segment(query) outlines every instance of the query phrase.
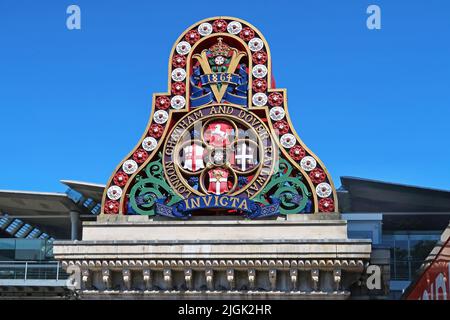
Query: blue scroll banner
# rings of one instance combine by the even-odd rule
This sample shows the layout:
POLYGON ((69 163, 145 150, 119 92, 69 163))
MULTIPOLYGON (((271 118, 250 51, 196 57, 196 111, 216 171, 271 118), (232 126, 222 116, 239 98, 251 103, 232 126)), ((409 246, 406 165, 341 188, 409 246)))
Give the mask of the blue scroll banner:
POLYGON ((207 195, 188 198, 180 201, 172 206, 168 206, 162 203, 166 200, 164 199, 158 199, 155 204, 155 213, 158 215, 173 218, 189 219, 192 211, 204 209, 230 209, 245 213, 247 218, 254 219, 279 215, 279 200, 274 198, 273 197, 271 205, 263 206, 247 198, 235 197, 224 195, 207 195))
POLYGON ((210 87, 211 84, 228 83, 229 85, 222 99, 231 103, 239 105, 246 106, 247 104, 248 80, 248 76, 244 65, 239 65, 238 74, 224 73, 207 74, 201 75, 200 72, 200 67, 196 67, 193 69, 193 73, 190 79, 191 86, 192 86, 190 99, 192 107, 198 107, 214 101, 215 99, 210 87), (201 81, 202 87, 197 86, 201 81))

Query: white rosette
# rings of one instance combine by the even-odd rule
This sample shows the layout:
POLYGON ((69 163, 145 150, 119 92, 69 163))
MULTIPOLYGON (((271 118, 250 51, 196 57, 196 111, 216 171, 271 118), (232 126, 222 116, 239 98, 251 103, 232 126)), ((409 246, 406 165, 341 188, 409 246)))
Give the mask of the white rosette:
POLYGON ((242 24, 239 22, 237 21, 233 21, 229 23, 227 27, 227 31, 231 34, 233 34, 235 35, 240 33, 242 29, 242 24))
POLYGON ((122 168, 124 172, 128 174, 132 174, 136 172, 138 168, 138 166, 136 162, 134 160, 130 159, 126 161, 123 164, 122 168))
POLYGON ((301 160, 300 164, 303 170, 307 171, 311 171, 316 168, 317 164, 316 160, 312 157, 310 156, 306 156, 301 160))
POLYGON ((332 189, 331 187, 328 183, 324 182, 316 186, 316 192, 318 196, 322 198, 326 198, 330 196, 332 193, 332 189))
POLYGON ((283 108, 281 107, 272 107, 274 108, 270 109, 270 118, 275 121, 282 120, 285 116, 285 112, 283 108))
POLYGON ((259 65, 255 65, 252 70, 252 73, 255 78, 264 78, 267 74, 268 71, 267 70, 266 66, 265 66, 261 64, 257 64, 259 65))
POLYGON ((263 48, 264 44, 262 40, 260 38, 256 38, 256 37, 250 40, 248 44, 251 51, 255 52, 259 51, 263 48))
POLYGON ((257 93, 252 97, 252 101, 255 106, 262 106, 266 105, 268 99, 266 94, 262 93, 257 93))
POLYGON ((142 148, 147 151, 151 151, 155 149, 157 145, 157 140, 155 138, 151 137, 147 137, 143 140, 142 144, 142 148))
POLYGON ((185 55, 189 53, 191 49, 191 45, 186 41, 181 41, 181 42, 177 44, 176 49, 177 53, 181 55, 185 55))
POLYGON ((202 36, 206 36, 212 33, 213 29, 211 24, 209 23, 203 23, 199 25, 198 30, 199 34, 202 36))
POLYGON ((186 77, 186 71, 182 68, 177 68, 173 70, 171 74, 173 80, 176 81, 183 81, 186 77))
POLYGON ((296 139, 294 135, 287 133, 283 135, 282 135, 280 139, 280 142, 282 146, 286 148, 290 148, 294 146, 296 143, 296 139))
POLYGON ((223 161, 224 157, 223 152, 221 151, 216 151, 218 152, 214 152, 214 156, 213 157, 215 162, 217 163, 223 161))
POLYGON ((159 110, 154 113, 154 121, 158 124, 163 124, 167 122, 168 118, 168 113, 164 110, 159 110))
POLYGON ((122 190, 119 186, 115 186, 115 185, 108 188, 107 193, 108 198, 112 200, 117 200, 121 198, 122 194, 122 190))
POLYGON ((177 109, 177 110, 180 109, 184 108, 185 104, 186 106, 186 101, 184 97, 179 95, 175 96, 171 99, 171 104, 172 108, 177 109))
POLYGON ((224 64, 225 60, 226 59, 222 56, 217 56, 214 61, 215 61, 216 64, 220 66, 224 64))

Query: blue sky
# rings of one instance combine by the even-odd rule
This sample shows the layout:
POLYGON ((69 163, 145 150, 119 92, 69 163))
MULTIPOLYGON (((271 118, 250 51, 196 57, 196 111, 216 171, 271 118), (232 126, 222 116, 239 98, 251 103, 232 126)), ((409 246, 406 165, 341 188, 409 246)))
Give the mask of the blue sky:
POLYGON ((168 57, 175 39, 192 23, 211 16, 229 15, 248 20, 263 32, 271 47, 273 68, 277 86, 288 89, 289 108, 296 128, 303 141, 323 160, 338 186, 340 176, 347 175, 450 190, 450 2, 445 0, 401 1, 358 0, 324 1, 240 1, 238 7, 227 1, 216 2, 188 1, 84 1, 0 0, 0 189, 47 191, 65 191, 59 179, 71 179, 105 184, 115 167, 134 146, 144 131, 150 112, 152 93, 166 91, 168 57), (382 12, 382 30, 366 29, 366 7, 371 4, 380 5, 382 12), (71 31, 66 28, 66 7, 74 3, 81 7, 82 29, 71 31))

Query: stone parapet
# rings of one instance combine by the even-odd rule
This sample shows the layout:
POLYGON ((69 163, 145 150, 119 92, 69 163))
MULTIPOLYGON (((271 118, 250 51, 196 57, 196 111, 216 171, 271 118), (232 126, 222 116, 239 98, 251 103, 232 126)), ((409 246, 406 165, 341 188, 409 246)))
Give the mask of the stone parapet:
POLYGON ((256 221, 217 219, 208 221, 200 219, 185 221, 152 220, 147 217, 100 218, 98 222, 84 223, 83 241, 56 241, 54 245, 54 255, 66 268, 71 265, 78 266, 81 274, 81 295, 86 298, 141 298, 146 299, 166 297, 191 299, 200 298, 261 299, 265 298, 302 299, 346 299, 350 294, 350 288, 361 276, 370 259, 371 251, 371 240, 351 240, 346 238, 346 222, 342 220, 327 219, 322 217, 310 218, 288 217, 284 219, 256 221))

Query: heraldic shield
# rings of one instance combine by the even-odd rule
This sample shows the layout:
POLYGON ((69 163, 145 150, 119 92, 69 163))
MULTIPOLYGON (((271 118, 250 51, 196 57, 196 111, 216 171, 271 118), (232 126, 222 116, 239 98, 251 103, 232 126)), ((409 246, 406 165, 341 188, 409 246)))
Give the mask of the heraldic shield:
POLYGON ((102 214, 122 214, 159 215, 175 218, 187 218, 193 215, 212 214, 242 215, 248 218, 259 218, 277 215, 336 212, 338 207, 336 193, 331 177, 318 157, 307 148, 296 133, 289 116, 286 90, 275 88, 271 72, 271 56, 269 47, 262 34, 248 22, 233 17, 216 17, 203 20, 189 27, 176 41, 169 60, 169 92, 153 94, 151 118, 140 141, 133 150, 118 166, 109 180, 103 196, 102 214))

